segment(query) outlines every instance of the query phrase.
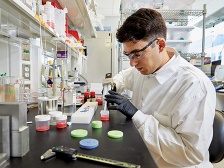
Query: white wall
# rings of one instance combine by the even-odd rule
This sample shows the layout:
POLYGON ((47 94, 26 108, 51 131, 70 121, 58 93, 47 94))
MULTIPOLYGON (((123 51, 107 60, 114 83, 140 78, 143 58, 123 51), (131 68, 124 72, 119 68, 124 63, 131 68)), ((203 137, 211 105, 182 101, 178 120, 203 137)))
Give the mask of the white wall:
POLYGON ((224 1, 222 0, 214 0, 216 1, 212 0, 197 0, 193 3, 192 8, 193 9, 203 9, 203 4, 206 4, 207 12, 207 16, 211 15, 211 14, 220 9, 223 7, 224 7, 224 1))
POLYGON ((6 74, 8 77, 9 69, 9 65, 8 67, 9 63, 8 50, 8 43, 5 41, 0 40, 0 53, 1 51, 0 60, 0 74, 8 73, 6 74))
POLYGON ((120 18, 120 4, 121 0, 107 0, 102 2, 102 0, 94 0, 96 5, 96 11, 97 15, 101 15, 105 17, 101 20, 103 26, 110 27, 111 27, 111 31, 116 31, 120 18))

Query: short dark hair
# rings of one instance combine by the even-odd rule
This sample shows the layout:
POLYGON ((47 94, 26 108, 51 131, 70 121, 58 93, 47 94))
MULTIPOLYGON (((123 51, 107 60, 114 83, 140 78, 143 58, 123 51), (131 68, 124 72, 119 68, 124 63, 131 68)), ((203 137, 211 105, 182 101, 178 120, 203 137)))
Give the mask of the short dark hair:
POLYGON ((166 39, 167 31, 167 29, 165 21, 162 16, 158 11, 152 9, 146 8, 141 8, 127 18, 124 22, 122 26, 118 29, 116 34, 117 40, 121 43, 131 41, 134 43, 138 42, 139 40, 143 40, 148 41, 151 39, 158 38, 160 37, 166 39))

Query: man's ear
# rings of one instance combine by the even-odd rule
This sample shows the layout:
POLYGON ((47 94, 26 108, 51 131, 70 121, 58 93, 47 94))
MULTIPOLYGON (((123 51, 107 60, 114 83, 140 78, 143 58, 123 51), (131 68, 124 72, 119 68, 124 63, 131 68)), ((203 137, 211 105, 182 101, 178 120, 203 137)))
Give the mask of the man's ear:
POLYGON ((166 46, 166 42, 164 38, 160 38, 157 40, 157 44, 159 45, 159 51, 162 52, 164 50, 166 46))

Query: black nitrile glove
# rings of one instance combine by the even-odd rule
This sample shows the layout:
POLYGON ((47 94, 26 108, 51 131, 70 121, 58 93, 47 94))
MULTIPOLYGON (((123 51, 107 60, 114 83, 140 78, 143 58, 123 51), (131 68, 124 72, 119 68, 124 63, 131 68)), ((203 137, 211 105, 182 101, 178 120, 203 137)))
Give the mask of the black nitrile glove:
POLYGON ((111 94, 105 95, 105 100, 109 103, 114 103, 118 105, 116 106, 113 105, 108 107, 108 110, 117 110, 119 111, 123 114, 128 118, 132 118, 133 116, 138 110, 128 99, 119 94, 115 92, 110 90, 109 93, 111 94))

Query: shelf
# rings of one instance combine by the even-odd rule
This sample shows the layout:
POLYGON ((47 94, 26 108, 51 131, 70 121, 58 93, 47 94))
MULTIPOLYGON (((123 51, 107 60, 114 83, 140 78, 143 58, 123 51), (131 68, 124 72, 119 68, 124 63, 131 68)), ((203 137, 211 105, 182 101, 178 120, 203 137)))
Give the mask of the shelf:
POLYGON ((203 15, 203 10, 158 10, 161 14, 166 22, 168 22, 174 24, 176 26, 185 26, 190 25, 188 24, 197 18, 203 15))
POLYGON ((166 40, 167 43, 192 43, 192 41, 190 40, 166 40))
POLYGON ((56 35, 53 29, 41 20, 39 16, 38 16, 29 8, 21 1, 19 0, 8 0, 24 13, 33 21, 37 23, 35 24, 42 25, 42 27, 46 30, 48 34, 46 35, 51 35, 56 36, 56 35))
POLYGON ((194 57, 192 56, 197 57, 201 57, 202 53, 181 53, 180 55, 183 57, 194 57))
POLYGON ((67 14, 71 22, 75 27, 75 28, 79 30, 84 37, 89 37, 96 38, 96 33, 90 18, 87 7, 84 1, 85 0, 57 0, 63 9, 64 8, 66 7, 68 11, 68 14, 67 14))
MULTIPOLYGON (((0 30, 2 33, 0 34, 3 34, 3 32, 9 37, 15 37, 25 39, 29 39, 29 37, 34 38, 35 36, 39 36, 39 26, 34 26, 38 24, 35 24, 35 25, 22 17, 19 19, 13 15, 12 14, 11 15, 12 11, 10 13, 0 8, 0 30)), ((1 4, 0 2, 0 5, 4 5, 5 4, 1 4)))
POLYGON ((194 26, 179 26, 167 25, 167 28, 173 30, 175 29, 180 30, 191 30, 195 28, 194 26))
POLYGON ((10 35, 2 31, 0 31, 0 40, 6 41, 17 44, 20 43, 25 44, 29 44, 29 40, 21 38, 18 38, 10 35))
POLYGON ((59 37, 58 33, 56 32, 46 23, 20 0, 10 0, 10 1, 19 11, 20 12, 22 11, 28 19, 26 19, 26 22, 23 22, 14 16, 0 8, 0 31, 2 35, 7 36, 11 38, 28 38, 26 39, 33 38, 41 38, 45 40, 47 39, 48 40, 44 42, 49 42, 55 46, 59 47, 60 50, 65 48, 66 45, 68 47, 75 51, 77 50, 75 49, 81 49, 81 47, 75 44, 71 43, 71 41, 66 37, 59 37))
POLYGON ((70 41, 71 40, 66 37, 65 38, 63 37, 54 37, 49 40, 50 41, 56 45, 61 48, 63 48, 62 44, 63 45, 65 45, 75 51, 77 49, 84 49, 86 48, 81 45, 79 44, 81 43, 74 43, 70 41))
MULTIPOLYGON (((208 28, 209 28, 213 27, 221 22, 223 22, 224 18, 224 7, 221 7, 220 9, 213 13, 207 16, 205 20, 205 27, 208 28)), ((203 27, 203 20, 200 20, 199 22, 194 25, 198 27, 203 27)))
MULTIPOLYGON (((171 23, 176 26, 187 26, 191 22, 197 18, 203 15, 203 10, 158 10, 161 14, 166 22, 171 23)), ((123 19, 125 20, 128 16, 129 16, 134 12, 126 12, 128 13, 124 13, 123 19)))

